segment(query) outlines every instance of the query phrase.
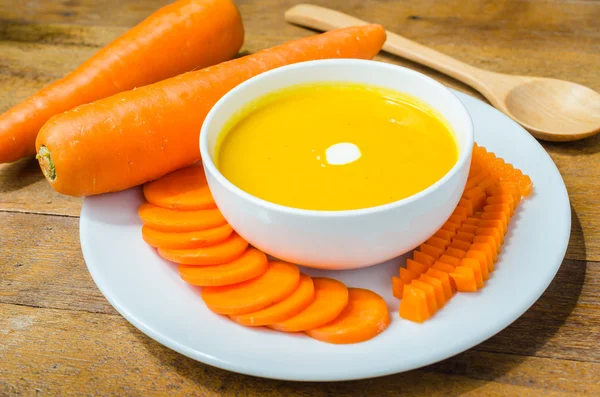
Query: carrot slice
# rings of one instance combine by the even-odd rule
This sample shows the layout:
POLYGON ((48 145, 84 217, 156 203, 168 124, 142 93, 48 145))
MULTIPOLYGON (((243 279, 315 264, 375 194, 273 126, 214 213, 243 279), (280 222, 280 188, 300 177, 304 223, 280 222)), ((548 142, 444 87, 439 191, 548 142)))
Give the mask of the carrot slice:
POLYGON ((295 316, 281 322, 270 324, 269 327, 284 332, 296 332, 303 331, 320 327, 332 321, 337 318, 346 306, 348 302, 348 289, 344 284, 336 280, 327 278, 314 278, 315 298, 313 302, 306 308, 295 316))
POLYGON ((483 289, 484 283, 481 266, 479 262, 472 258, 464 258, 461 262, 460 266, 470 268, 473 270, 474 276, 476 283, 477 289, 483 289))
POLYGON ((488 261, 487 257, 484 252, 478 251, 467 251, 465 258, 471 258, 477 260, 480 265, 483 280, 485 281, 489 279, 489 268, 488 261))
POLYGON ((439 279, 429 276, 426 274, 422 274, 419 279, 421 281, 426 283, 430 285, 434 288, 434 291, 438 308, 442 308, 446 303, 446 301, 441 281, 439 279))
POLYGON ((262 326, 284 321, 296 315, 302 311, 312 303, 314 299, 314 284, 312 278, 301 273, 298 286, 294 292, 286 298, 276 303, 261 310, 250 313, 229 316, 233 321, 239 324, 247 326, 262 326))
POLYGON ((468 242, 472 242, 475 235, 472 233, 458 232, 455 237, 454 239, 468 242))
POLYGON ((496 258, 501 249, 501 244, 499 244, 497 240, 492 236, 482 235, 478 235, 480 236, 475 236, 473 243, 485 243, 489 244, 491 249, 492 249, 492 253, 496 252, 496 258))
POLYGON ((433 236, 429 238, 426 242, 426 243, 439 249, 444 250, 450 245, 450 241, 448 240, 444 240, 438 237, 433 236))
POLYGON ((481 216, 482 221, 483 220, 500 220, 502 223, 504 228, 506 229, 508 224, 509 219, 507 214, 502 212, 483 212, 481 216))
POLYGON ((504 241, 504 236, 501 231, 496 228, 494 228, 478 227, 475 233, 476 237, 479 236, 488 236, 492 237, 495 242, 495 247, 493 248, 498 248, 498 252, 500 250, 499 249, 502 245, 504 241))
POLYGON ((485 171, 480 171, 480 172, 473 176, 469 178, 468 179, 464 189, 466 191, 471 189, 477 186, 484 180, 488 177, 489 173, 485 171))
POLYGON ((249 313, 257 311, 281 301, 292 294, 299 286, 300 275, 298 266, 279 261, 269 262, 268 269, 261 276, 238 284, 214 287, 203 287, 202 292, 202 298, 210 310, 219 314, 234 315, 249 313))
POLYGON ((411 282, 411 285, 414 287, 422 290, 426 293, 428 309, 431 314, 433 314, 438 311, 441 307, 438 306, 435 293, 434 287, 418 279, 416 279, 411 282))
POLYGON ((348 288, 348 301, 347 305, 335 320, 323 326, 305 331, 307 335, 315 339, 326 342, 336 344, 346 344, 362 342, 373 338, 385 330, 390 323, 389 311, 383 298, 374 292, 365 289, 355 288, 348 288))
POLYGON ((445 255, 448 255, 457 258, 461 259, 465 257, 466 252, 467 251, 456 248, 450 247, 445 251, 445 255))
POLYGON ((477 250, 482 251, 487 255, 488 259, 488 269, 490 264, 492 265, 490 272, 494 270, 494 266, 493 266, 497 259, 497 255, 496 251, 490 244, 486 243, 474 243, 470 246, 472 250, 477 250))
POLYGON ((433 277, 437 279, 441 282, 444 294, 445 300, 447 301, 451 299, 455 291, 453 284, 450 279, 448 273, 432 268, 427 271, 426 275, 433 277))
POLYGON ((461 224, 468 216, 468 212, 465 208, 459 207, 457 206, 453 212, 452 215, 455 216, 460 217, 461 224))
POLYGON ((432 267, 434 269, 442 271, 448 273, 454 272, 455 268, 456 267, 452 265, 444 262, 436 261, 432 267))
POLYGON ((413 251, 413 259, 418 262, 425 265, 430 266, 434 263, 436 258, 423 252, 419 251, 413 251))
POLYGON ((439 258, 439 262, 441 262, 449 264, 453 266, 458 266, 460 263, 460 259, 449 255, 444 254, 439 258))
POLYGON ((501 231, 504 236, 506 233, 506 229, 501 220, 483 220, 479 223, 479 227, 491 227, 496 228, 501 231))
POLYGON ((512 213, 512 208, 507 204, 489 204, 484 207, 484 212, 502 212, 506 213, 510 216, 512 213))
POLYGON ((392 277, 392 288, 393 296, 399 299, 401 299, 403 294, 404 284, 404 283, 399 277, 393 276, 392 277))
POLYGON ((443 238, 441 239, 447 240, 451 240, 455 233, 443 229, 439 229, 434 235, 436 237, 443 238))
POLYGON ((247 250, 238 258, 229 263, 211 266, 181 265, 178 268, 181 278, 188 283, 197 286, 219 286, 230 285, 243 282, 252 279, 261 275, 268 269, 268 261, 266 255, 262 252, 253 248, 247 250))
POLYGON ((219 243, 225 240, 232 234, 233 230, 229 224, 225 224, 214 228, 195 231, 178 233, 157 231, 145 225, 142 228, 142 236, 145 242, 151 246, 156 248, 175 249, 190 249, 204 247, 219 243))
POLYGON ((479 224, 480 220, 479 218, 472 217, 468 217, 463 223, 463 227, 465 225, 472 225, 476 226, 479 224))
POLYGON ((447 221, 444 225, 442 225, 441 229, 451 232, 455 233, 459 226, 459 225, 447 221))
POLYGON ((448 218, 447 222, 453 223, 457 225, 459 227, 462 223, 463 219, 461 216, 457 215, 452 215, 448 218))
POLYGON ((138 213, 144 224, 155 230, 167 232, 187 232, 207 229, 217 227, 226 224, 227 222, 218 209, 213 209, 190 211, 181 211, 163 208, 147 203, 139 206, 138 213))
POLYGON ((407 257, 406 262, 406 268, 412 272, 419 275, 427 271, 428 267, 428 266, 425 265, 413 260, 407 257))
POLYGON ((440 257, 443 252, 443 250, 425 243, 420 245, 419 250, 424 253, 436 259, 440 257))
POLYGON ((465 251, 468 251, 471 245, 471 243, 466 241, 458 240, 453 240, 451 245, 450 247, 458 249, 465 251))
POLYGON ((422 323, 432 316, 429 311, 427 303, 427 296, 424 290, 409 285, 405 286, 403 297, 400 305, 399 314, 402 318, 418 323, 422 323))
POLYGON ((143 190, 146 200, 150 203, 160 207, 181 210, 196 210, 216 208, 216 205, 209 188, 204 171, 202 166, 193 165, 178 170, 168 174, 154 181, 145 184, 143 190))
POLYGON ((194 249, 185 250, 169 249, 158 249, 159 255, 165 259, 176 263, 190 265, 218 265, 230 262, 241 256, 243 252, 247 249, 248 243, 236 233, 234 232, 228 239, 220 243, 211 246, 194 249))
POLYGON ((458 291, 463 292, 476 292, 477 288, 473 270, 470 268, 458 266, 454 273, 450 273, 450 277, 454 280, 458 291))
POLYGON ((399 270, 400 279, 405 283, 403 284, 409 284, 413 279, 418 278, 419 275, 410 270, 401 267, 399 270))

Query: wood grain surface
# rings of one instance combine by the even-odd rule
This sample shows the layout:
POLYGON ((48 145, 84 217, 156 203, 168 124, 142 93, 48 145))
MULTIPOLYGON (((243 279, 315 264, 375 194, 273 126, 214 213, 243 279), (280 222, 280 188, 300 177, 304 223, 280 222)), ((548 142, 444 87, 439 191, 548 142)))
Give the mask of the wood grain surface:
MULTIPOLYGON (((480 396, 600 396, 600 180, 600 135, 585 140, 571 143, 542 143, 557 165, 566 183, 572 205, 573 225, 567 256, 553 283, 533 307, 504 331, 465 353, 421 370, 370 380, 319 384, 273 381, 235 374, 203 365, 171 351, 144 336, 119 315, 98 291, 85 267, 80 249, 78 225, 81 199, 57 195, 44 180, 35 159, 0 165, 0 396, 27 395, 116 395, 137 396, 170 395, 231 396, 413 396, 420 395, 443 396, 465 395, 480 396)), ((477 0, 459 1, 316 0, 311 3, 334 8, 366 20, 384 24, 386 28, 479 67, 506 73, 531 74, 574 81, 600 91, 600 1, 477 0)), ((0 0, 0 112, 71 70, 104 45, 168 1, 164 0, 54 0, 19 2, 0 0)), ((247 32, 243 54, 314 33, 283 22, 283 11, 300 1, 288 0, 238 0, 247 32)), ((423 67, 383 53, 377 59, 414 68, 454 88, 481 98, 478 94, 459 83, 423 67)))

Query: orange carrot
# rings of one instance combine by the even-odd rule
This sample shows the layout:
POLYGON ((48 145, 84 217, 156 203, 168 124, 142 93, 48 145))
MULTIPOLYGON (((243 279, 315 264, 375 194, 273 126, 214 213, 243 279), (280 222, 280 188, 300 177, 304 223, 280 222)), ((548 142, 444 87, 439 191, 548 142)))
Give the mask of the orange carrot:
POLYGON ((472 269, 467 267, 457 266, 454 273, 450 273, 450 276, 454 281, 458 291, 463 292, 477 292, 477 286, 474 274, 472 269))
POLYGON ((199 210, 203 209, 216 208, 216 205, 209 189, 203 167, 195 165, 178 170, 166 175, 155 181, 145 184, 143 189, 146 200, 150 203, 160 207, 181 210, 199 210))
POLYGON ((432 268, 427 271, 426 275, 437 279, 441 282, 445 300, 447 301, 451 299, 455 291, 453 284, 450 280, 448 273, 432 268))
POLYGON ((443 250, 432 246, 428 244, 425 243, 420 245, 419 250, 424 253, 436 259, 440 257, 443 252, 443 250))
POLYGON ((260 251, 252 248, 245 251, 241 256, 229 263, 219 265, 209 266, 181 265, 178 268, 181 278, 188 283, 197 286, 217 286, 230 285, 243 282, 252 279, 261 275, 268 269, 268 263, 266 255, 260 251))
POLYGON ((406 260, 406 268, 412 272, 416 274, 420 274, 426 271, 427 271, 428 267, 429 266, 427 266, 409 258, 407 259, 406 260))
POLYGON ((305 331, 307 335, 315 339, 326 342, 336 344, 346 344, 362 342, 373 338, 385 330, 390 322, 390 316, 385 302, 381 296, 369 290, 357 288, 350 288, 348 291, 348 304, 335 320, 323 326, 305 331))
POLYGON ((296 315, 287 320, 269 325, 270 328, 285 332, 295 332, 304 331, 320 327, 332 321, 339 316, 348 303, 348 289, 344 284, 336 280, 327 278, 313 278, 315 290, 315 299, 308 307, 296 315))
POLYGON ((442 308, 445 305, 446 301, 441 281, 439 279, 429 276, 426 274, 422 274, 418 280, 426 283, 430 285, 434 288, 434 292, 436 299, 436 301, 438 308, 442 308))
POLYGON ((484 281, 489 279, 489 268, 488 261, 487 257, 485 253, 480 251, 473 251, 469 250, 466 254, 464 259, 470 258, 476 260, 479 264, 482 273, 482 277, 484 281))
POLYGON ((451 246, 449 247, 459 249, 463 251, 467 251, 470 248, 471 244, 470 242, 459 240, 453 240, 451 246))
POLYGON ((465 225, 471 225, 476 226, 479 224, 480 220, 479 218, 472 217, 468 217, 463 223, 463 227, 465 225))
POLYGON ((220 243, 211 246, 194 249, 183 250, 169 249, 158 249, 159 255, 165 259, 179 264, 207 266, 208 265, 219 265, 231 262, 241 256, 248 247, 248 243, 236 233, 234 232, 228 239, 220 243))
POLYGON ((445 240, 434 236, 429 238, 426 242, 426 243, 439 249, 444 250, 450 245, 450 241, 449 240, 445 240))
MULTIPOLYGON (((231 0, 180 0, 160 9, 133 28, 109 44, 65 77, 44 88, 0 116, 0 163, 10 162, 22 157, 35 155, 36 150, 35 141, 39 130, 51 117, 82 104, 88 103, 127 90, 153 83, 191 70, 216 64, 232 58, 243 45, 244 31, 239 12, 231 0)), ((105 140, 101 146, 95 148, 100 152, 111 151, 112 142, 105 140)), ((106 118, 107 125, 111 123, 111 118, 106 118)), ((73 140, 73 146, 77 146, 77 142, 73 140)))
POLYGON ((226 221, 218 209, 214 209, 190 211, 181 211, 168 209, 145 203, 140 206, 138 210, 139 215, 145 225, 157 231, 170 232, 188 232, 214 228, 226 224, 226 221))
POLYGON ((414 279, 410 285, 416 288, 423 290, 426 294, 429 313, 433 314, 438 311, 442 307, 438 306, 434 287, 418 279, 414 279))
POLYGON ((418 278, 418 274, 408 269, 404 268, 399 268, 399 273, 401 281, 405 284, 409 284, 413 279, 418 278))
POLYGON ((466 267, 472 269, 474 276, 476 284, 477 289, 481 289, 484 285, 484 281, 481 267, 478 261, 474 259, 470 258, 464 258, 461 262, 461 267, 466 267))
POLYGON ((297 288, 291 295, 279 302, 258 311, 250 313, 230 316, 233 321, 239 324, 249 326, 262 326, 284 321, 298 314, 314 301, 314 284, 312 279, 308 275, 301 274, 299 284, 297 288))
POLYGON ((447 240, 451 240, 455 234, 454 232, 450 232, 446 230, 442 229, 440 229, 433 235, 436 237, 443 238, 441 239, 447 240))
POLYGON ((455 266, 444 262, 438 261, 436 261, 432 267, 433 269, 442 271, 448 273, 454 272, 455 268, 455 266))
MULTIPOLYGON (((121 190, 141 184, 198 161, 200 157, 199 146, 199 131, 207 113, 222 96, 241 83, 259 74, 285 65, 312 60, 332 58, 356 58, 371 59, 379 52, 386 38, 385 31, 380 25, 372 24, 345 28, 297 40, 201 70, 191 72, 81 106, 52 118, 42 127, 35 142, 39 161, 46 178, 57 192, 74 196, 84 196, 121 190)), ((229 34, 219 31, 218 38, 229 34)), ((212 30, 213 24, 205 24, 212 30)))
POLYGON ((405 285, 404 292, 399 311, 400 317, 415 322, 422 323, 433 315, 429 312, 427 302, 427 295, 424 291, 411 285, 405 285))
POLYGON ((259 277, 234 285, 214 287, 206 287, 202 289, 202 298, 209 309, 219 314, 236 315, 254 312, 279 302, 291 295, 298 287, 300 279, 300 274, 297 266, 284 262, 270 262, 267 270, 259 277))
POLYGON ((466 251, 462 250, 457 248, 449 247, 445 252, 446 255, 461 259, 465 257, 466 251))
POLYGON ((460 263, 460 259, 446 254, 444 254, 439 258, 439 262, 445 263, 449 264, 453 266, 458 266, 460 263))
POLYGON ((404 282, 399 277, 393 276, 392 277, 392 290, 393 296, 399 299, 401 299, 403 294, 404 284, 404 282))
POLYGON ((233 230, 229 224, 225 224, 214 228, 195 231, 178 233, 157 231, 145 225, 142 228, 142 236, 145 242, 151 246, 156 248, 171 249, 190 249, 204 247, 224 241, 230 236, 233 230))
POLYGON ((433 265, 433 262, 434 264, 436 258, 433 257, 420 251, 413 251, 413 259, 418 262, 424 265, 429 266, 433 265))

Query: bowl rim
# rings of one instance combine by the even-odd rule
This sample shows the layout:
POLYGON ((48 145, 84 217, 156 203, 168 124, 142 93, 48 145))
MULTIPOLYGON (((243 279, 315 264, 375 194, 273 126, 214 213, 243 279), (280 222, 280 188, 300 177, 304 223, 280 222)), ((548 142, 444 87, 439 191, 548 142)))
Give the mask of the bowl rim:
MULTIPOLYGON (((397 65, 372 60, 354 59, 324 59, 320 60, 305 61, 276 68, 255 76, 234 87, 216 102, 209 111, 201 127, 200 134, 200 148, 201 160, 205 171, 211 174, 219 183, 233 194, 260 207, 290 215, 333 218, 361 216, 384 212, 407 205, 433 193, 459 172, 471 156, 474 140, 474 128, 472 118, 466 107, 458 97, 448 88, 431 77, 411 69, 397 65), (408 197, 388 203, 365 208, 346 210, 316 210, 291 207, 271 202, 253 195, 236 186, 223 175, 216 166, 212 156, 208 150, 208 142, 207 131, 219 109, 227 104, 229 100, 240 92, 273 76, 287 72, 291 70, 317 67, 322 64, 343 65, 351 65, 400 70, 415 78, 421 79, 449 93, 468 122, 466 137, 465 149, 459 152, 459 158, 450 170, 435 182, 426 188, 408 197)), ((294 85, 293 83, 279 89, 294 85)), ((232 114, 238 109, 233 109, 232 114)), ((249 98, 253 100, 257 98, 249 98)))

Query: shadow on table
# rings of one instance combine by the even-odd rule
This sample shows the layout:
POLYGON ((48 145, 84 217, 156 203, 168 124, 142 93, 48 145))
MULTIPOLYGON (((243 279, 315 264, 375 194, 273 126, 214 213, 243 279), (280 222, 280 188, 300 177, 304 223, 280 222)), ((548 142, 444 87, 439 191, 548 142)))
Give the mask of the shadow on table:
POLYGON ((34 157, 22 159, 15 162, 3 165, 0 169, 0 192, 6 193, 16 191, 24 188, 44 178, 38 162, 34 157))
MULTIPOLYGON (((565 322, 576 304, 585 278, 585 262, 565 260, 550 286, 535 304, 520 318, 504 330, 487 341, 461 354, 421 369, 399 374, 372 379, 328 383, 282 381, 259 378, 230 372, 199 363, 160 345, 131 327, 146 349, 165 365, 198 386, 199 391, 204 391, 211 395, 288 396, 376 396, 419 395, 453 395, 465 393, 483 386, 487 383, 500 378, 523 361, 545 347, 547 343, 565 322)), ((583 233, 577 214, 573 211, 571 240, 574 245, 585 247, 583 233)))

